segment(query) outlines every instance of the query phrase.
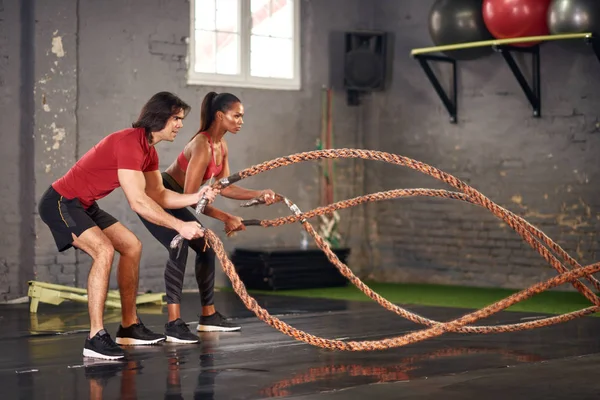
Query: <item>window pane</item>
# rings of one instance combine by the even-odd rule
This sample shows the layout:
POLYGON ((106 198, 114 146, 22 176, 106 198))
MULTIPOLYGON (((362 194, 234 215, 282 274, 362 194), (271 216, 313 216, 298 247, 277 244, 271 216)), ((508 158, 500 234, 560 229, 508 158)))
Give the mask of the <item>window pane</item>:
POLYGON ((229 32, 239 32, 239 20, 238 16, 239 12, 239 0, 218 0, 216 4, 216 30, 220 31, 229 32))
POLYGON ((275 59, 275 61, 271 63, 271 77, 280 78, 292 79, 294 72, 294 44, 292 39, 283 39, 273 38, 271 40, 272 52, 278 55, 275 59))
POLYGON ((261 36, 251 36, 251 76, 262 77, 284 78, 289 79, 293 78, 294 67, 294 53, 293 40, 289 39, 284 39, 272 38, 261 36))
POLYGON ((251 0, 252 28, 251 34, 255 35, 259 35, 268 36, 270 33, 270 0, 251 0))
POLYGON ((250 72, 252 76, 263 77, 268 77, 270 74, 270 62, 272 58, 274 58, 269 48, 269 38, 261 36, 251 36, 251 70, 250 72))
POLYGON ((294 7, 293 0, 252 0, 252 34, 284 38, 292 38, 294 22, 293 15, 294 7))
POLYGON ((253 13, 258 10, 266 6, 268 8, 270 1, 271 0, 251 0, 251 12, 253 13))
POLYGON ((294 20, 293 16, 294 6, 293 2, 298 0, 272 0, 271 9, 271 36, 282 38, 292 38, 293 34, 294 20))
POLYGON ((217 37, 216 68, 216 72, 220 74, 228 74, 230 75, 239 74, 239 35, 234 33, 224 33, 218 32, 217 37))
POLYGON ((195 0, 195 29, 208 30, 215 30, 215 0, 195 0))
POLYGON ((196 72, 205 73, 215 73, 215 31, 209 31, 195 30, 195 65, 194 67, 196 72))

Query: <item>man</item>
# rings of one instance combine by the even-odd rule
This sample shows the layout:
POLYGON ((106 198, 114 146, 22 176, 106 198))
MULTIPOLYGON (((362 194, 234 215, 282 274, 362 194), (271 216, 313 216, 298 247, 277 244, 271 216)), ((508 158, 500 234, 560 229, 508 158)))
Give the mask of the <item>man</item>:
POLYGON ((197 204, 204 194, 211 203, 218 192, 205 186, 196 194, 181 194, 165 189, 159 169, 158 156, 154 145, 164 140, 173 142, 190 107, 175 95, 164 91, 154 95, 144 106, 137 121, 129 128, 110 134, 91 149, 62 177, 55 181, 42 196, 39 205, 39 216, 50 228, 60 253, 73 246, 91 255, 93 262, 88 279, 88 307, 90 318, 90 333, 85 342, 83 356, 116 360, 124 357, 124 351, 117 345, 141 345, 154 344, 165 340, 164 336, 150 331, 137 317, 136 308, 139 268, 142 245, 135 235, 112 216, 100 208, 96 202, 121 186, 132 210, 154 223, 175 230, 186 239, 191 240, 205 235, 198 221, 184 222, 167 213, 163 209, 176 209, 197 204), (122 306, 122 320, 117 332, 115 343, 103 327, 103 313, 109 283, 111 267, 115 250, 120 254, 117 276, 122 306))

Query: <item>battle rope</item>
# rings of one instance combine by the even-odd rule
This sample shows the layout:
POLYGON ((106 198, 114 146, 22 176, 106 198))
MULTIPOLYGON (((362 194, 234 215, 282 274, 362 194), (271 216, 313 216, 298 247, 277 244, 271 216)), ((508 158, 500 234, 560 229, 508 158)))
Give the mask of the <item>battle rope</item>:
MULTIPOLYGON (((317 245, 344 276, 369 297, 385 308, 413 322, 430 327, 394 338, 375 341, 345 341, 325 339, 301 331, 272 316, 249 295, 224 250, 222 242, 212 231, 205 229, 205 236, 213 248, 236 293, 248 309, 256 314, 258 318, 285 334, 301 341, 323 348, 354 351, 379 350, 407 345, 449 332, 472 333, 495 333, 537 328, 567 321, 600 311, 600 299, 586 286, 577 279, 585 278, 600 291, 600 282, 590 275, 600 271, 600 263, 583 267, 547 236, 522 218, 499 206, 473 188, 453 176, 426 164, 409 158, 384 152, 354 149, 334 149, 306 152, 279 158, 253 166, 214 183, 212 187, 222 189, 238 181, 265 171, 300 162, 328 158, 357 158, 382 161, 411 168, 440 180, 461 191, 462 193, 443 190, 421 189, 402 189, 376 193, 338 202, 303 213, 287 198, 280 196, 295 215, 271 220, 245 220, 244 225, 277 226, 300 221, 307 232, 314 238, 317 245), (378 201, 409 196, 431 196, 465 201, 485 208, 504 221, 560 273, 555 277, 539 283, 467 315, 445 323, 423 317, 391 303, 373 291, 357 277, 352 272, 331 250, 329 246, 315 231, 307 219, 339 209, 351 207, 365 202, 378 201), (476 321, 489 316, 543 291, 569 282, 595 305, 578 311, 524 323, 492 326, 466 326, 476 321), (543 244, 559 255, 575 269, 569 271, 543 244)), ((171 247, 176 247, 182 238, 175 238, 171 247)), ((257 199, 246 204, 251 205, 263 202, 257 199)), ((199 205, 196 210, 199 214, 203 208, 199 205)))

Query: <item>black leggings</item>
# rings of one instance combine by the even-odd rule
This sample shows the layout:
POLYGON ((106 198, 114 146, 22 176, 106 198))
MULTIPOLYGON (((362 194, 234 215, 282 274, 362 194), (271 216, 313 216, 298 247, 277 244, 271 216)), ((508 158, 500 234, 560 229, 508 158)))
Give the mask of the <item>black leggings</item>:
MULTIPOLYGON (((171 250, 170 245, 173 238, 177 235, 177 231, 149 222, 138 214, 138 216, 149 231, 169 252, 169 256, 164 273, 166 292, 166 299, 168 304, 180 304, 189 246, 196 252, 195 267, 195 276, 200 293, 201 305, 205 306, 214 305, 215 258, 215 252, 205 244, 205 239, 184 240, 179 254, 177 248, 171 250)), ((187 208, 173 210, 165 209, 166 212, 183 221, 198 221, 193 213, 187 208)), ((162 174, 164 187, 182 194, 183 190, 168 174, 163 172, 162 174)))

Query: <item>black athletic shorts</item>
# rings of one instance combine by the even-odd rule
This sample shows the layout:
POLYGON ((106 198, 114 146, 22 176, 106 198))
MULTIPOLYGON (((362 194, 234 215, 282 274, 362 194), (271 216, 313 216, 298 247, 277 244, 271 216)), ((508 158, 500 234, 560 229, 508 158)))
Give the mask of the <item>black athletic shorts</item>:
POLYGON ((50 186, 43 195, 40 200, 38 208, 39 214, 43 222, 48 225, 55 240, 57 248, 61 252, 66 250, 72 247, 73 238, 72 234, 78 236, 90 228, 97 226, 102 230, 118 222, 118 220, 100 208, 96 202, 86 210, 78 199, 68 199, 62 196, 50 186))

